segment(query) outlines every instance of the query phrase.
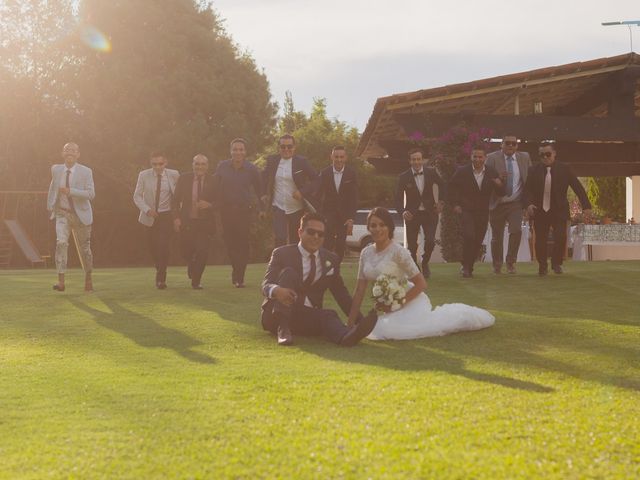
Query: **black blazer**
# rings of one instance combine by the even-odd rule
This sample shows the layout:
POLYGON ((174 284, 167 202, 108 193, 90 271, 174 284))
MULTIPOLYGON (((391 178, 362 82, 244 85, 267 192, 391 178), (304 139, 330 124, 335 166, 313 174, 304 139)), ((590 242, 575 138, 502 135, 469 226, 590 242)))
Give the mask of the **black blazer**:
POLYGON ((500 188, 492 181, 499 176, 498 172, 492 167, 485 165, 485 171, 483 180, 479 189, 474 175, 472 164, 468 164, 458 168, 450 180, 448 188, 449 194, 448 199, 452 206, 459 206, 466 211, 489 211, 489 203, 493 192, 498 196, 504 195, 505 188, 504 183, 500 188))
POLYGON ((397 211, 401 214, 406 210, 415 215, 422 203, 428 212, 435 213, 435 205, 433 197, 433 184, 439 185, 438 201, 443 201, 446 197, 446 188, 445 183, 434 168, 423 167, 424 177, 424 188, 421 196, 415 181, 413 171, 411 168, 399 175, 395 196, 395 202, 397 211), (405 192, 406 194, 406 203, 405 200, 405 192))
MULTIPOLYGON (((319 252, 322 269, 321 277, 305 292, 299 291, 297 302, 299 306, 304 305, 304 297, 307 296, 316 308, 322 308, 325 290, 329 289, 343 312, 348 316, 352 303, 352 299, 340 274, 340 261, 338 256, 326 249, 321 248, 319 252)), ((296 243, 276 248, 272 253, 262 285, 262 291, 265 298, 262 307, 263 315, 271 315, 273 304, 277 300, 268 298, 271 288, 276 285, 277 280, 284 268, 292 268, 299 273, 301 280, 303 275, 302 256, 296 243)))
POLYGON ((345 164, 339 189, 340 190, 336 190, 333 171, 333 164, 320 171, 320 183, 316 195, 322 214, 326 216, 336 216, 343 222, 349 219, 355 220, 355 215, 358 203, 358 192, 357 179, 355 170, 345 164))
MULTIPOLYGON (((191 221, 190 215, 192 203, 192 188, 194 176, 194 172, 189 172, 181 175, 178 179, 171 204, 174 218, 180 218, 184 225, 191 221)), ((214 211, 216 200, 216 190, 217 178, 213 175, 208 174, 204 176, 204 180, 200 196, 200 200, 204 200, 212 204, 212 208, 199 210, 199 218, 207 221, 211 230, 215 231, 214 211)))
MULTIPOLYGON (((573 173, 568 165, 555 161, 551 168, 551 211, 557 219, 569 219, 569 206, 567 198, 567 191, 570 186, 579 199, 583 209, 590 209, 592 208, 584 188, 578 179, 573 173)), ((546 173, 546 166, 541 162, 529 168, 527 181, 525 187, 528 203, 536 206, 539 211, 542 211, 542 206, 546 173)))
MULTIPOLYGON (((292 170, 293 180, 296 186, 306 200, 312 202, 314 190, 317 188, 316 178, 317 174, 305 157, 295 155, 292 159, 292 170)), ((266 207, 270 208, 273 200, 275 177, 281 157, 280 155, 273 155, 267 158, 267 162, 263 174, 263 181, 264 191, 267 196, 267 203, 266 207)))

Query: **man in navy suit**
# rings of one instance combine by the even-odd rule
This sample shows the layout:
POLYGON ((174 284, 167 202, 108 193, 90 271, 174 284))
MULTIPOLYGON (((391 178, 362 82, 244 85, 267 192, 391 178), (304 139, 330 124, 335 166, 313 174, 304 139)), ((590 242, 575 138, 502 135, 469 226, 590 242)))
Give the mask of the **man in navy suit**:
POLYGON ((263 175, 266 195, 264 199, 265 205, 271 206, 273 226, 276 247, 290 243, 296 243, 299 222, 306 209, 312 209, 310 201, 314 190, 317 186, 315 182, 317 174, 304 157, 295 155, 295 140, 293 136, 286 134, 279 138, 279 146, 280 154, 273 155, 267 158, 267 162, 263 175))
POLYGON ((175 231, 180 233, 180 242, 182 254, 187 263, 187 271, 193 289, 202 290, 201 279, 206 264, 212 236, 215 232, 215 226, 213 212, 216 195, 216 178, 208 173, 209 165, 208 158, 202 154, 197 154, 193 160, 193 172, 182 174, 178 179, 172 201, 172 208, 175 231))
POLYGON ((325 242, 325 247, 338 255, 341 262, 343 258, 346 245, 346 237, 352 233, 355 215, 357 208, 358 199, 356 171, 347 165, 347 156, 346 149, 342 146, 334 146, 331 154, 332 164, 321 171, 319 189, 316 195, 320 206, 320 210, 327 220, 325 242))
POLYGON ((417 240, 419 231, 422 226, 425 241, 421 269, 426 279, 430 276, 429 261, 435 245, 435 237, 439 216, 444 205, 445 191, 445 183, 433 168, 424 168, 425 160, 423 151, 417 148, 409 151, 409 161, 411 168, 399 175, 395 196, 395 200, 397 211, 402 214, 406 227, 407 247, 417 265, 417 240), (433 186, 438 184, 438 199, 434 200, 433 186))
POLYGON ((455 213, 461 215, 463 242, 462 277, 471 279, 474 264, 486 233, 489 217, 489 203, 492 194, 503 195, 504 188, 497 170, 485 164, 487 148, 483 145, 473 147, 471 155, 471 163, 458 168, 449 182, 449 198, 455 213))
POLYGON ((539 264, 539 275, 544 276, 548 273, 547 241, 550 227, 553 235, 553 251, 551 257, 551 263, 554 273, 563 274, 562 265, 566 242, 567 224, 569 217, 569 206, 567 198, 567 191, 570 186, 579 199, 582 207, 584 216, 588 218, 591 213, 591 205, 584 188, 578 179, 568 166, 556 161, 556 149, 553 143, 545 142, 539 146, 539 155, 541 162, 530 168, 525 189, 528 202, 528 213, 533 222, 535 233, 535 247, 536 257, 539 264))
POLYGON ((278 345, 290 345, 294 342, 292 334, 310 336, 323 336, 334 343, 344 346, 353 346, 370 333, 375 326, 378 318, 374 310, 365 317, 359 316, 359 320, 352 328, 345 325, 334 310, 322 309, 325 290, 329 289, 343 312, 348 315, 353 302, 340 274, 340 263, 336 254, 322 248, 325 232, 325 222, 323 217, 316 213, 307 213, 301 219, 299 230, 299 243, 280 247, 274 250, 263 281, 262 289, 265 299, 262 306, 262 324, 264 329, 277 335, 278 345))

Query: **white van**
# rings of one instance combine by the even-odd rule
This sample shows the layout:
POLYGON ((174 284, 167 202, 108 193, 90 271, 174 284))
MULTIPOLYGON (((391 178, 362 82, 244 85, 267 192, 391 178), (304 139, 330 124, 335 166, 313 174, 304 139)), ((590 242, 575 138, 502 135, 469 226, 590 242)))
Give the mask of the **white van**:
MULTIPOLYGON (((368 210, 358 210, 355 216, 352 235, 346 237, 346 242, 347 246, 353 249, 359 250, 373 242, 371 236, 366 227, 366 220, 371 210, 367 209, 368 210)), ((401 215, 394 209, 388 209, 393 219, 395 227, 393 239, 396 242, 404 246, 404 223, 401 215)))

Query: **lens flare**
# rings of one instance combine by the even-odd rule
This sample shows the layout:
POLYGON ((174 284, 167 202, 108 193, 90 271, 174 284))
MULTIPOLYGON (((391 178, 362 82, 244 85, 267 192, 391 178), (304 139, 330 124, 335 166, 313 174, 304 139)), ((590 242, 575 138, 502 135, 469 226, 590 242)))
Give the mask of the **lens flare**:
POLYGON ((97 29, 91 26, 83 26, 80 31, 80 36, 84 44, 94 50, 102 52, 110 52, 112 48, 111 43, 107 37, 101 32, 97 29))

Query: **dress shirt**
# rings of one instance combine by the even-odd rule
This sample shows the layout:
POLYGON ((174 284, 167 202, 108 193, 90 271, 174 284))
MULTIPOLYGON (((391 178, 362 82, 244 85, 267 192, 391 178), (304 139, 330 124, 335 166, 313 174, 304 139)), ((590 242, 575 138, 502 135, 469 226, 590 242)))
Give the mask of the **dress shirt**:
MULTIPOLYGON (((509 197, 505 196, 500 199, 498 203, 505 203, 515 201, 520 199, 524 187, 515 154, 512 156, 513 174, 513 188, 512 193, 509 197)), ((509 156, 504 155, 505 163, 509 162, 509 156)), ((505 182, 509 180, 508 178, 505 182)))
MULTIPOLYGON (((164 169, 161 175, 161 180, 160 197, 158 209, 157 213, 167 212, 171 210, 171 200, 172 194, 167 173, 164 169)), ((154 177, 157 185, 157 175, 154 171, 154 177)))
POLYGON ((485 168, 484 165, 482 169, 479 173, 474 167, 473 172, 474 176, 479 189, 481 189, 482 184, 484 177, 485 172, 485 168))
MULTIPOLYGON (((64 164, 65 169, 64 169, 59 181, 59 186, 65 188, 66 186, 66 182, 67 170, 70 170, 71 172, 69 176, 69 185, 71 185, 75 170, 76 164, 69 168, 64 164)), ((57 198, 58 202, 58 206, 62 209, 68 210, 72 210, 72 207, 69 201, 69 196, 63 195, 58 194, 57 198)))
POLYGON ((339 171, 334 168, 333 169, 334 181, 337 193, 339 190, 341 184, 342 178, 344 171, 344 166, 343 169, 339 171))
POLYGON ((220 180, 218 186, 221 202, 223 206, 227 206, 250 207, 254 202, 254 198, 251 191, 253 189, 256 198, 261 196, 260 175, 258 169, 251 163, 245 160, 239 169, 234 168, 232 161, 227 160, 219 164, 216 173, 220 180))
MULTIPOLYGON (((424 170, 422 169, 418 171, 414 171, 412 168, 412 172, 414 175, 414 179, 418 189, 418 190, 421 196, 424 190, 424 170)), ((419 208, 419 210, 425 210, 424 204, 421 201, 419 208)))
POLYGON ((273 205, 281 209, 287 214, 291 214, 303 209, 304 206, 302 201, 293 198, 293 194, 297 189, 293 179, 292 163, 292 159, 283 159, 281 158, 275 175, 273 205))

